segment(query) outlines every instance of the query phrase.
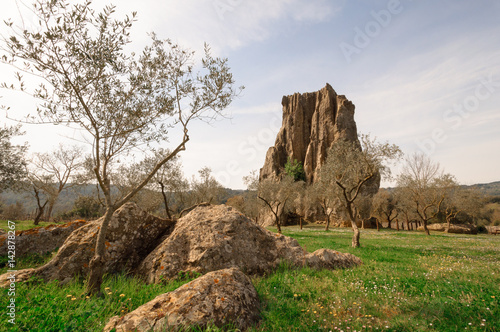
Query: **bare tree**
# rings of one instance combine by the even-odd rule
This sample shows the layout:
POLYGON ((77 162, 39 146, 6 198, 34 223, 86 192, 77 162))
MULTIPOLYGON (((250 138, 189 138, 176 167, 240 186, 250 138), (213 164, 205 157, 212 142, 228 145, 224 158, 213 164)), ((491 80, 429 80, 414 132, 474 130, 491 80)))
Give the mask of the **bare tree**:
POLYGON ((66 147, 60 143, 57 149, 48 153, 35 153, 31 163, 33 171, 33 176, 40 178, 45 177, 51 179, 52 183, 45 183, 43 190, 48 196, 48 209, 46 215, 46 220, 50 221, 53 209, 59 196, 62 191, 78 184, 74 179, 76 179, 77 173, 83 166, 83 148, 76 146, 66 147))
POLYGON ((455 185, 454 177, 449 174, 444 174, 441 169, 439 164, 434 162, 429 158, 423 154, 416 153, 408 157, 402 172, 398 178, 398 185, 401 191, 410 201, 416 214, 422 223, 426 234, 430 235, 427 225, 429 221, 437 217, 441 210, 442 205, 447 195, 447 190, 455 185))
POLYGON ((51 195, 52 191, 53 181, 53 177, 49 175, 43 174, 38 174, 28 170, 27 175, 27 184, 30 188, 35 199, 37 204, 36 214, 34 218, 34 225, 38 225, 44 215, 45 209, 50 200, 51 195))
POLYGON ((378 143, 373 139, 366 135, 362 135, 360 141, 361 145, 357 142, 341 141, 334 143, 320 172, 320 181, 326 183, 332 197, 336 197, 341 202, 342 206, 350 220, 353 231, 352 247, 360 247, 360 233, 357 224, 359 208, 357 206, 359 198, 363 190, 366 190, 368 183, 375 181, 380 181, 380 176, 386 177, 390 177, 390 169, 387 164, 388 161, 399 158, 401 151, 396 145, 391 145, 388 143, 378 143))
POLYGON ((260 182, 258 188, 258 197, 262 202, 262 204, 268 208, 272 214, 274 219, 274 223, 277 227, 278 233, 281 233, 281 221, 284 215, 288 210, 293 200, 297 198, 299 194, 299 191, 303 189, 304 185, 304 181, 295 181, 293 177, 285 174, 280 181, 269 178, 260 182))
POLYGON ((223 197, 226 193, 226 189, 220 184, 212 174, 211 168, 207 167, 202 167, 198 172, 198 179, 193 176, 190 184, 191 202, 193 205, 198 204, 205 202, 212 204, 217 204, 221 203, 223 197))
POLYGON ((39 0, 34 6, 33 11, 39 26, 19 28, 10 21, 6 22, 10 32, 2 41, 2 61, 20 69, 16 75, 20 84, 2 83, 2 87, 24 91, 40 100, 37 116, 31 116, 28 120, 70 125, 82 130, 92 149, 93 172, 104 197, 106 210, 97 238, 94 256, 91 261, 87 289, 90 294, 99 293, 104 269, 105 237, 113 212, 131 199, 148 183, 162 166, 184 150, 189 139, 189 128, 192 121, 198 119, 209 121, 219 117, 237 93, 233 88, 234 82, 225 59, 211 57, 209 46, 205 45, 205 53, 200 66, 200 72, 193 72, 194 61, 193 52, 186 50, 169 40, 159 40, 155 34, 151 34, 152 42, 138 56, 134 53, 126 54, 125 49, 130 42, 130 31, 135 20, 135 12, 121 20, 113 18, 115 7, 107 5, 100 14, 91 9, 91 0, 80 4, 71 4, 65 0, 39 0), (168 155, 164 156, 123 198, 113 199, 111 176, 119 162, 134 150, 167 142, 169 130, 178 126, 179 137, 168 155), (31 91, 27 86, 20 71, 40 78, 40 86, 31 91))

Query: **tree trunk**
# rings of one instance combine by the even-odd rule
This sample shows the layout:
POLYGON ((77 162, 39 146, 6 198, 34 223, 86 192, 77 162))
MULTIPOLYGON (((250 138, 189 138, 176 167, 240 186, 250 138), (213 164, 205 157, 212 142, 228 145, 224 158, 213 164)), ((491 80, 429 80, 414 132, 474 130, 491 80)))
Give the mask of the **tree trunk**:
POLYGON ((300 219, 299 224, 300 222, 300 230, 304 229, 303 228, 303 219, 301 215, 300 219))
POLYGON ((39 225, 39 223, 44 211, 44 207, 45 205, 41 207, 40 206, 37 210, 37 213, 34 219, 34 225, 39 225))
POLYGON ((279 234, 282 234, 280 223, 280 217, 276 216, 276 222, 277 230, 279 234))
POLYGON ((35 196, 37 203, 38 208, 37 209, 37 213, 34 219, 34 225, 38 225, 43 215, 46 204, 47 206, 48 201, 44 201, 46 202, 42 205, 41 203, 39 191, 34 187, 35 196))
POLYGON ((379 222, 377 217, 376 219, 377 231, 380 231, 380 227, 379 222))
POLYGON ((410 231, 410 226, 409 221, 407 218, 406 221, 407 231, 410 231))
POLYGON ((51 200, 50 199, 49 204, 46 216, 46 219, 49 223, 51 220, 52 213, 55 203, 55 201, 51 200))
POLYGON ((172 219, 169 209, 168 204, 168 200, 164 189, 165 189, 163 182, 159 181, 158 182, 161 187, 161 191, 163 198, 165 208, 167 217, 170 219, 172 219))
POLYGON ((423 222, 423 227, 426 234, 426 235, 430 235, 430 232, 428 228, 427 227, 427 223, 425 219, 423 222))
POLYGON ((353 230, 352 245, 352 247, 356 248, 360 247, 360 232, 355 222, 351 221, 351 223, 353 230))
POLYGON ((445 233, 448 233, 451 225, 449 224, 451 224, 450 221, 451 218, 447 218, 447 227, 445 231, 445 233))
POLYGON ((329 230, 330 220, 330 215, 327 215, 327 217, 325 231, 328 231, 329 230))
POLYGON ((353 230, 352 247, 356 248, 361 246, 360 245, 360 232, 358 227, 357 227, 355 215, 354 214, 352 202, 348 202, 347 205, 347 211, 351 221, 351 225, 353 230))
POLYGON ((399 222, 400 221, 396 220, 396 225, 397 231, 401 230, 399 228, 399 222))
POLYGON ((392 228, 391 225, 391 221, 388 217, 387 219, 388 223, 388 227, 386 228, 391 229, 392 228))
POLYGON ((89 266, 89 274, 86 293, 89 295, 101 294, 101 287, 104 270, 105 238, 108 226, 112 216, 115 210, 109 206, 105 211, 104 219, 99 230, 96 243, 94 256, 91 260, 89 266))

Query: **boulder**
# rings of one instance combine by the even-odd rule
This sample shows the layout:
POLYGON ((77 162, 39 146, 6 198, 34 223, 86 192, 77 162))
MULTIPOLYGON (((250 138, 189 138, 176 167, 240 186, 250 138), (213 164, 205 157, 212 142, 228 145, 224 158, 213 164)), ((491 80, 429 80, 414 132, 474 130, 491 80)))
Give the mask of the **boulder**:
MULTIPOLYGON (((465 224, 451 224, 449 230, 447 223, 436 223, 427 225, 427 229, 434 231, 451 233, 462 234, 477 234, 478 232, 477 228, 475 225, 465 224)), ((424 230, 423 226, 419 226, 417 229, 418 231, 422 231, 424 230)))
POLYGON ((147 282, 152 283, 159 282, 163 279, 171 279, 176 277, 180 271, 204 273, 227 268, 237 267, 247 274, 261 274, 270 273, 282 260, 286 260, 292 265, 297 266, 308 265, 315 268, 339 268, 350 267, 361 264, 361 260, 352 254, 343 254, 329 249, 308 253, 302 249, 296 240, 285 236, 273 233, 256 224, 251 220, 231 207, 224 205, 198 207, 182 218, 178 220, 174 230, 158 247, 149 254, 136 271, 137 275, 144 276, 147 282))
POLYGON ((500 226, 485 226, 485 228, 488 233, 489 234, 493 234, 495 235, 500 234, 500 226))
POLYGON ((179 330, 189 326, 195 326, 202 328, 211 325, 222 327, 228 324, 240 330, 245 330, 258 321, 259 317, 259 305, 258 294, 248 277, 235 267, 211 272, 192 281, 171 292, 160 295, 151 301, 139 307, 135 310, 121 317, 117 316, 111 318, 104 328, 105 332, 113 330, 118 331, 164 331, 179 330))
POLYGON ((477 226, 469 224, 451 224, 449 229, 445 229, 445 232, 451 233, 466 234, 477 234, 478 232, 477 226))
MULTIPOLYGON (((174 223, 151 215, 137 207, 134 203, 128 203, 115 211, 110 222, 106 236, 105 273, 110 273, 135 269, 139 264, 161 241, 163 236, 171 231, 174 223)), ((33 276, 37 276, 47 281, 58 280, 64 283, 69 281, 76 275, 87 276, 89 271, 89 263, 94 254, 94 250, 98 232, 104 218, 90 222, 75 230, 66 240, 52 260, 43 266, 25 273, 19 273, 19 282, 33 276)), ((4 274, 0 278, 0 286, 6 283, 4 274)))
MULTIPOLYGON (((55 250, 61 246, 69 235, 75 230, 87 224, 86 220, 79 220, 57 225, 52 225, 21 231, 16 231, 15 246, 16 257, 21 257, 33 253, 44 254, 55 250)), ((0 256, 7 255, 7 234, 2 234, 0 237, 0 256)))

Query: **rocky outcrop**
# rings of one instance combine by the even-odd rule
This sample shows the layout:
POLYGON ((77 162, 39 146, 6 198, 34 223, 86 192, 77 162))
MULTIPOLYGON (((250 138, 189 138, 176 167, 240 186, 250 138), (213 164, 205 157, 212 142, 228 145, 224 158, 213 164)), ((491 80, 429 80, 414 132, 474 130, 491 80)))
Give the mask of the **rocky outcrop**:
MULTIPOLYGON (((475 225, 465 224, 451 224, 448 230, 448 227, 447 223, 436 223, 427 225, 428 230, 443 232, 461 234, 477 234, 478 232, 477 228, 475 225)), ((422 231, 424 230, 423 226, 421 226, 417 228, 418 231, 422 231)))
MULTIPOLYGON (((111 273, 126 270, 130 271, 135 269, 142 261, 161 241, 163 236, 172 230, 173 222, 155 217, 140 209, 133 203, 127 203, 114 213, 110 222, 106 236, 105 273, 111 273)), ((104 218, 90 222, 74 231, 66 240, 54 258, 47 264, 36 269, 29 269, 29 272, 24 270, 18 271, 17 280, 21 281, 33 276, 39 277, 46 281, 58 280, 64 283, 68 282, 76 275, 87 276, 89 271, 89 263, 94 254, 94 250, 98 232, 104 218)), ((6 276, 2 275, 0 279, 0 285, 4 284, 6 276)))
POLYGON ((290 96, 284 96, 282 100, 283 112, 282 126, 276 138, 275 145, 267 151, 265 163, 260 172, 260 179, 263 180, 269 177, 278 178, 288 159, 299 161, 303 164, 307 182, 311 184, 318 175, 319 171, 327 156, 328 151, 334 142, 341 139, 353 141, 357 141, 357 131, 354 119, 354 104, 343 95, 338 95, 330 85, 326 84, 324 88, 316 92, 300 94, 296 93, 290 96))
MULTIPOLYGON (((57 225, 53 225, 21 231, 16 231, 15 244, 15 253, 17 258, 28 254, 35 253, 42 254, 53 251, 62 246, 62 245, 69 235, 75 230, 87 224, 86 220, 79 220, 57 225)), ((0 256, 7 255, 7 247, 8 243, 7 238, 8 234, 2 234, 0 237, 0 256)))
POLYGON ((167 331, 178 330, 190 326, 195 326, 201 328, 211 325, 222 327, 228 324, 240 330, 245 330, 258 321, 259 317, 259 305, 258 294, 248 277, 235 267, 211 272, 190 282, 171 292, 160 295, 154 299, 122 317, 116 316, 109 321, 104 328, 105 332, 115 329, 114 331, 167 331))
MULTIPOLYGON (((319 175, 320 170, 327 157, 329 151, 336 141, 345 140, 359 143, 357 135, 357 128, 354 119, 355 105, 343 95, 338 95, 330 85, 326 84, 324 88, 316 92, 300 94, 296 93, 290 96, 284 96, 282 100, 283 112, 282 126, 276 137, 275 145, 268 149, 264 165, 260 171, 260 182, 268 178, 279 180, 288 160, 297 160, 303 164, 307 185, 315 182, 319 175)), ((291 208, 291 214, 300 216, 309 221, 325 220, 326 217, 319 206, 313 202, 302 203, 297 201, 291 208)), ((380 183, 380 176, 376 176, 365 185, 362 192, 364 196, 371 197, 377 193, 380 183)), ((260 212, 259 223, 264 226, 273 225, 273 217, 269 211, 263 208, 260 212)), ((348 216, 341 216, 348 225, 348 216)), ((289 220, 285 217, 282 222, 285 226, 289 220)))
POLYGON ((138 269, 137 274, 146 278, 147 282, 154 283, 164 279, 174 278, 180 271, 204 273, 225 268, 237 267, 247 274, 259 274, 270 273, 282 260, 286 260, 292 265, 301 266, 306 264, 314 268, 342 268, 355 266, 361 263, 360 259, 350 254, 344 254, 328 249, 311 253, 304 251, 295 239, 272 233, 254 223, 248 218, 231 207, 221 205, 217 206, 198 207, 184 217, 178 220, 174 230, 143 262, 138 269))

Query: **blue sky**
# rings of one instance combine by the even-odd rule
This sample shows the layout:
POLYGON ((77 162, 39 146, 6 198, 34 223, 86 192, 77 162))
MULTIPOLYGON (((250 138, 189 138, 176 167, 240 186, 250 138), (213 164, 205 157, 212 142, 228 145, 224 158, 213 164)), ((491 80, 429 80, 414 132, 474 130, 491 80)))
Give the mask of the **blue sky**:
MULTIPOLYGON (((500 2, 492 0, 476 1, 420 1, 402 0, 398 1, 282 0, 265 1, 219 0, 162 1, 144 0, 140 2, 123 0, 117 3, 119 16, 137 10, 139 19, 134 28, 134 47, 140 50, 147 42, 146 32, 155 31, 160 38, 169 38, 200 53, 204 42, 209 43, 216 55, 227 57, 238 85, 245 85, 246 89, 229 108, 233 119, 219 121, 210 126, 200 123, 192 127, 191 141, 182 156, 185 173, 190 176, 203 166, 210 166, 221 182, 228 187, 244 188, 241 178, 253 170, 262 167, 267 149, 272 145, 281 122, 281 97, 295 93, 316 91, 329 82, 338 94, 345 94, 356 106, 355 118, 359 131, 399 145, 405 153, 425 152, 462 183, 468 184, 500 180, 500 21, 500 2)), ((47 130, 39 127, 25 126, 32 151, 50 150, 53 143, 72 135, 59 128, 47 130)), ((1 18, 16 15, 15 0, 3 0, 7 4, 1 18)), ((108 2, 95 0, 95 7, 102 6, 108 2)))

